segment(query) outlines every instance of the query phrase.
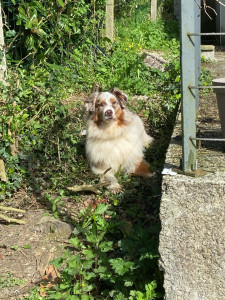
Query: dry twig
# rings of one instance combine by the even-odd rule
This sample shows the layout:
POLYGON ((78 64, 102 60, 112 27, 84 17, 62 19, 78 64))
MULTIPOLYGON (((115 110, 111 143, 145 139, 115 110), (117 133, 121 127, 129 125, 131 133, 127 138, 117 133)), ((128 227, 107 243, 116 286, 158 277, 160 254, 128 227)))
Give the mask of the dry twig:
POLYGON ((5 169, 4 161, 1 159, 0 160, 0 180, 4 182, 7 182, 7 179, 5 169))
POLYGON ((110 185, 110 182, 106 181, 105 178, 106 173, 112 168, 108 168, 101 176, 99 181, 98 183, 93 185, 89 184, 77 185, 71 187, 67 187, 68 190, 71 191, 75 192, 86 191, 90 191, 97 194, 101 194, 100 188, 105 187, 110 185))
POLYGON ((96 194, 100 194, 102 192, 98 189, 101 188, 105 186, 107 186, 111 183, 105 182, 100 182, 98 183, 93 185, 89 184, 77 185, 71 187, 67 187, 68 190, 74 192, 88 191, 92 192, 96 194))
MULTIPOLYGON (((17 219, 13 218, 11 218, 5 215, 0 213, 0 219, 2 219, 9 223, 25 224, 26 223, 22 220, 17 219)), ((11 207, 0 206, 0 210, 7 211, 12 211, 16 212, 25 213, 25 210, 23 210, 11 207)))
MULTIPOLYGON (((217 14, 217 13, 215 9, 208 5, 207 4, 207 0, 203 0, 202 3, 203 3, 203 7, 204 11, 208 17, 212 20, 213 19, 210 15, 208 11, 211 10, 216 16, 217 14)), ((219 0, 215 0, 216 2, 225 7, 225 4, 223 3, 219 0)), ((198 3, 197 2, 197 0, 195 0, 195 1, 199 7, 202 8, 202 6, 198 3)))

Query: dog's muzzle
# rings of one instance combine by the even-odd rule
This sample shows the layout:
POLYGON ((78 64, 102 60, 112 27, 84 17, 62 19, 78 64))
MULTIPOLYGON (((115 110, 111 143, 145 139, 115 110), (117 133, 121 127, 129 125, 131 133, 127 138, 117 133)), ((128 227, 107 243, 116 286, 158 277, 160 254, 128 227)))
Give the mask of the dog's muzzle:
POLYGON ((108 108, 109 109, 106 109, 104 113, 104 117, 106 120, 110 120, 114 119, 114 115, 115 115, 114 111, 112 109, 108 108))
POLYGON ((108 117, 112 117, 113 115, 113 111, 110 109, 109 109, 105 111, 105 116, 108 117))

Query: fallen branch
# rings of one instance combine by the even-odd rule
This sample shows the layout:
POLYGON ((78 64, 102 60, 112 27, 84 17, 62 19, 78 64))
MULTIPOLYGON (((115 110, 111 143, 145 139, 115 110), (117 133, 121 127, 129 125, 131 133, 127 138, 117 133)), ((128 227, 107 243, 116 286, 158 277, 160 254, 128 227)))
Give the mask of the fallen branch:
POLYGON ((7 182, 7 179, 5 169, 4 161, 0 159, 0 180, 4 182, 7 182))
POLYGON ((2 219, 8 222, 9 223, 13 223, 24 224, 26 223, 22 220, 17 219, 13 218, 11 218, 3 214, 0 214, 0 219, 2 219))
POLYGON ((11 207, 1 206, 0 204, 0 210, 8 211, 12 211, 17 212, 24 213, 27 211, 24 210, 11 207))
POLYGON ((98 189, 110 185, 110 182, 106 181, 105 178, 106 173, 112 168, 108 168, 101 176, 99 181, 98 183, 93 185, 89 184, 77 185, 71 187, 67 187, 67 190, 74 192, 86 191, 90 191, 97 194, 101 194, 101 191, 98 189))
POLYGON ((67 190, 74 192, 77 192, 88 191, 92 192, 96 194, 101 194, 101 191, 98 189, 103 187, 106 186, 107 186, 111 183, 105 182, 100 182, 98 183, 93 185, 89 184, 91 185, 86 184, 80 185, 76 185, 71 187, 67 187, 67 190))
MULTIPOLYGON (((2 219, 9 223, 25 224, 25 221, 13 218, 11 218, 3 214, 0 214, 0 219, 2 219)), ((24 210, 10 207, 0 206, 0 210, 7 211, 12 211, 16 212, 25 213, 26 211, 24 210)))

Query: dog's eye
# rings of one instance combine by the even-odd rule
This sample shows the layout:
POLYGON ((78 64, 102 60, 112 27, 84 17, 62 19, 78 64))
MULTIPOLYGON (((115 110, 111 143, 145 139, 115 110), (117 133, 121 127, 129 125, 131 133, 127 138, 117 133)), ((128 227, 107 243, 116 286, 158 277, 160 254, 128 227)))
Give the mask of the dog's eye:
POLYGON ((97 106, 99 107, 103 107, 104 105, 104 103, 100 102, 102 103, 98 103, 97 106))
POLYGON ((117 102, 113 102, 112 105, 115 106, 117 105, 117 102))

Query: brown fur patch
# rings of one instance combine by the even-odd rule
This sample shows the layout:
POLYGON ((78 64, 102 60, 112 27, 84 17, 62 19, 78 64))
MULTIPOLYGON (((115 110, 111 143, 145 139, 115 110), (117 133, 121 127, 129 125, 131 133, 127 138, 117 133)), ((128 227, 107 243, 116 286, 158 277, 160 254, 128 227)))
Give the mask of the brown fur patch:
POLYGON ((124 114, 123 110, 119 109, 116 111, 116 117, 118 126, 123 126, 124 124, 124 114))
POLYGON ((98 105, 103 105, 103 107, 106 103, 104 99, 98 99, 96 102, 96 107, 100 106, 98 105))
POLYGON ((100 125, 102 121, 102 112, 100 111, 96 111, 98 112, 95 112, 94 118, 94 122, 98 125, 100 125))
POLYGON ((111 104, 115 103, 119 104, 116 98, 112 97, 110 99, 111 104))
POLYGON ((152 175, 150 171, 149 170, 149 165, 144 159, 139 163, 141 164, 137 165, 136 170, 135 168, 134 175, 136 175, 146 177, 150 177, 152 175))
POLYGON ((101 99, 98 99, 96 102, 95 107, 96 105, 96 109, 95 109, 93 121, 98 125, 100 125, 103 119, 102 118, 102 113, 103 107, 105 103, 105 100, 101 99), (101 105, 103 106, 98 106, 101 105))

